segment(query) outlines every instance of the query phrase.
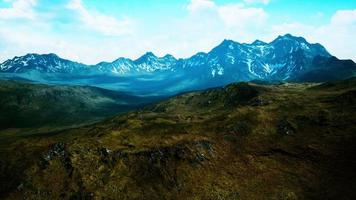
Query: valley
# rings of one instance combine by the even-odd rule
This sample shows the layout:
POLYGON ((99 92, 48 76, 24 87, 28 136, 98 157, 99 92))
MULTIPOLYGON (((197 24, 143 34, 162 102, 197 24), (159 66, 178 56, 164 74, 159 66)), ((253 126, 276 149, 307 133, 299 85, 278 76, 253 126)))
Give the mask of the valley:
POLYGON ((133 95, 133 94, 107 90, 95 87, 85 86, 51 85, 37 84, 30 82, 5 80, 0 82, 0 134, 1 144, 9 140, 24 135, 34 135, 38 132, 46 132, 55 131, 76 126, 94 123, 109 117, 136 109, 160 100, 166 97, 156 96, 146 97, 133 95))

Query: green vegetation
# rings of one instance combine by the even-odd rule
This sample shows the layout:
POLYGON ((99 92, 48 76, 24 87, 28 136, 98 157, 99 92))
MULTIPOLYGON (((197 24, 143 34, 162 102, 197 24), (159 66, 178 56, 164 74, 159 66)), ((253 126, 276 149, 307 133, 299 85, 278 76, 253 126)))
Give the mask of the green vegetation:
POLYGON ((15 129, 24 128, 35 128, 52 127, 67 126, 90 123, 96 122, 110 116, 129 111, 146 104, 155 100, 154 98, 144 98, 122 93, 102 89, 93 87, 69 86, 52 86, 13 81, 0 81, 0 130, 11 128, 15 129))
POLYGON ((81 127, 40 134, 30 137, 18 138, 14 141, 1 144, 0 157, 1 181, 0 185, 2 197, 9 199, 174 199, 266 199, 286 200, 307 199, 356 199, 356 193, 356 125, 356 79, 350 79, 346 81, 323 84, 284 84, 263 86, 250 83, 231 84, 225 87, 201 92, 187 93, 139 110, 111 118, 98 123, 81 127))

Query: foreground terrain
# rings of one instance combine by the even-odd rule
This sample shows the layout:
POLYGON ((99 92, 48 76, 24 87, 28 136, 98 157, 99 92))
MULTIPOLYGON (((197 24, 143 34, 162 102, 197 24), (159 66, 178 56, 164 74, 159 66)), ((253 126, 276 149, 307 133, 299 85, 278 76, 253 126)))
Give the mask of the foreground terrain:
POLYGON ((321 84, 298 84, 258 85, 250 83, 240 83, 206 91, 187 93, 144 109, 111 118, 99 123, 82 127, 19 138, 12 142, 0 143, 0 193, 3 198, 14 199, 213 199, 356 199, 356 193, 356 125, 356 78, 340 82, 321 84))

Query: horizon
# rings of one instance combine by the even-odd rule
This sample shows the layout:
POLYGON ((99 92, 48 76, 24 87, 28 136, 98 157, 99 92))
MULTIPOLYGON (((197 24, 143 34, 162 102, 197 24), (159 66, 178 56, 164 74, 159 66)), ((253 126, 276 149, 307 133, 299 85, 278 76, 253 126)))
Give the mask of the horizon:
POLYGON ((104 0, 100 1, 76 0, 0 0, 0 40, 1 62, 14 57, 31 53, 44 54, 53 53, 62 58, 91 65, 104 61, 109 62, 121 57, 129 58, 135 60, 147 52, 151 52, 160 57, 169 54, 177 58, 187 58, 199 52, 208 52, 226 38, 241 43, 251 43, 256 40, 267 41, 272 41, 279 35, 290 34, 303 37, 310 43, 320 43, 333 55, 341 59, 351 59, 356 61, 356 42, 353 38, 356 31, 356 2, 351 0, 339 2, 330 0, 313 2, 292 0, 288 1, 274 0, 185 0, 165 2, 160 0, 138 1, 120 1, 104 0), (23 32, 27 33, 24 38, 23 32))
MULTIPOLYGON (((112 60, 102 60, 96 63, 92 64, 90 64, 82 62, 76 60, 72 60, 68 58, 62 57, 61 56, 57 54, 52 52, 46 53, 40 54, 42 53, 35 53, 31 52, 21 55, 17 55, 13 57, 7 59, 1 62, 0 63, 5 62, 8 60, 11 60, 17 57, 22 57, 28 55, 34 54, 41 55, 48 55, 53 54, 63 59, 75 62, 89 66, 92 66, 97 65, 103 62, 111 63, 121 58, 129 59, 133 61, 135 61, 139 59, 147 54, 154 54, 152 55, 158 58, 162 58, 166 56, 173 56, 176 60, 183 59, 188 59, 200 53, 208 53, 220 45, 225 41, 231 41, 238 44, 247 45, 252 45, 254 42, 259 41, 268 44, 272 43, 274 40, 278 39, 278 37, 284 37, 289 35, 296 38, 298 38, 302 36, 299 36, 293 35, 289 33, 287 33, 283 35, 278 35, 278 36, 272 40, 268 42, 258 39, 257 39, 252 42, 248 43, 244 43, 232 40, 233 39, 224 39, 219 43, 212 47, 207 51, 199 51, 193 54, 186 57, 177 57, 173 55, 168 53, 161 56, 157 55, 153 52, 152 51, 148 51, 141 55, 135 58, 131 58, 120 56, 119 56, 112 60)), ((321 44, 319 43, 311 43, 307 40, 308 39, 303 37, 308 43, 313 44, 321 44)), ((344 59, 347 60, 353 60, 351 59, 344 59)))

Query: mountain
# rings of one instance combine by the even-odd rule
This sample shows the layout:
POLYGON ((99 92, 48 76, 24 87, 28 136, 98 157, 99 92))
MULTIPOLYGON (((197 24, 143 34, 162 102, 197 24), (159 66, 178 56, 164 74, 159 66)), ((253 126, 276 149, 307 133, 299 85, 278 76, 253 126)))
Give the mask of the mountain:
POLYGON ((351 60, 340 60, 335 57, 328 57, 316 56, 313 60, 311 68, 305 71, 300 72, 296 77, 296 81, 301 82, 321 82, 341 80, 352 77, 356 75, 356 64, 351 60))
POLYGON ((355 160, 356 126, 356 78, 345 81, 321 84, 296 84, 258 85, 250 83, 235 83, 223 87, 197 92, 189 92, 140 110, 113 117, 98 123, 78 128, 40 134, 34 136, 21 138, 12 143, 0 141, 0 198, 5 199, 204 199, 344 199, 356 199, 356 164, 355 160))
POLYGON ((77 86, 53 86, 15 81, 0 81, 0 130, 10 128, 31 128, 45 126, 65 126, 83 124, 97 121, 116 114, 129 111, 156 101, 158 98, 151 98, 135 96, 127 93, 117 92, 93 87, 77 86))
POLYGON ((187 59, 177 59, 170 55, 159 57, 150 52, 135 60, 120 58, 112 62, 102 62, 91 66, 69 61, 52 54, 45 55, 31 54, 6 61, 0 65, 0 77, 15 78, 22 78, 47 83, 57 83, 89 85, 124 91, 134 90, 139 94, 147 93, 147 82, 152 81, 158 86, 152 90, 168 94, 174 94, 184 91, 203 89, 220 86, 237 81, 250 81, 254 80, 271 81, 309 81, 313 82, 345 79, 356 75, 355 62, 339 60, 331 55, 321 44, 311 44, 303 38, 285 34, 268 43, 258 40, 250 44, 235 42, 231 40, 225 40, 209 52, 205 53, 201 52, 187 59), (318 74, 314 79, 312 74, 318 74), (125 85, 124 81, 130 79, 125 85))
POLYGON ((143 74, 147 73, 151 73, 159 71, 174 70, 173 66, 174 66, 178 60, 171 55, 167 55, 163 57, 159 57, 155 56, 152 52, 149 52, 134 61, 126 58, 120 58, 110 63, 106 62, 99 63, 95 67, 99 69, 100 72, 113 73, 122 75, 143 74))
POLYGON ((297 73, 308 69, 312 63, 314 56, 330 57, 331 55, 326 51, 324 47, 319 44, 309 44, 304 38, 292 36, 288 34, 287 35, 279 37, 270 43, 266 43, 258 40, 250 44, 242 44, 229 40, 224 40, 222 43, 207 54, 200 54, 189 59, 184 64, 184 68, 205 68, 204 76, 210 75, 211 78, 217 78, 222 77, 229 80, 250 80, 257 79, 268 80, 272 79, 279 80, 287 80, 291 78, 297 73))
POLYGON ((41 55, 37 54, 27 54, 27 55, 10 59, 1 64, 0 63, 0 68, 1 72, 14 73, 25 73, 30 71, 34 71, 42 73, 76 73, 85 72, 89 70, 89 69, 86 65, 71 61, 63 59, 54 54, 45 54, 41 55))

